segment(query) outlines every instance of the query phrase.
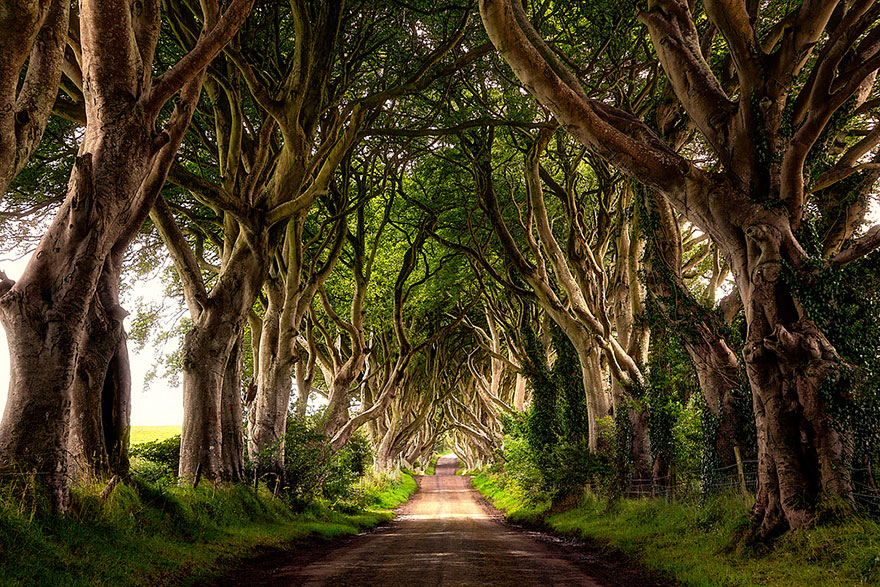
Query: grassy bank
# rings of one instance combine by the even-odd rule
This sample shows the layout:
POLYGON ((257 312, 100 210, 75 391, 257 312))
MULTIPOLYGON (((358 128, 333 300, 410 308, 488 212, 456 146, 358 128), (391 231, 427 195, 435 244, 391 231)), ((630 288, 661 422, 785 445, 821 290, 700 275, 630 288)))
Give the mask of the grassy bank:
POLYGON ((436 464, 440 457, 452 453, 448 451, 441 454, 439 453, 434 454, 431 459, 428 466, 425 471, 425 475, 434 475, 435 473, 436 464))
POLYGON ((392 514, 385 510, 403 503, 417 487, 413 479, 406 475, 394 480, 374 478, 364 482, 360 510, 345 506, 336 512, 325 504, 315 504, 301 512, 293 512, 283 501, 272 498, 264 489, 257 493, 245 486, 215 488, 205 484, 197 489, 141 484, 135 486, 119 485, 102 500, 99 487, 75 489, 70 512, 61 517, 41 514, 42 506, 29 499, 13 498, 12 491, 0 497, 0 585, 141 585, 186 584, 221 574, 237 562, 267 546, 282 546, 304 541, 350 535, 390 519, 392 514))
POLYGON ((512 519, 527 522, 541 521, 554 531, 581 537, 593 543, 618 550, 644 566, 673 577, 685 586, 749 586, 753 585, 792 586, 880 585, 880 526, 873 521, 857 518, 835 523, 818 524, 813 527, 789 533, 769 546, 747 546, 734 538, 748 526, 749 499, 734 493, 715 496, 701 506, 697 499, 674 502, 651 499, 623 499, 614 501, 590 496, 584 497, 578 505, 561 511, 550 510, 548 500, 526 500, 496 476, 481 474, 473 478, 474 486, 512 519))

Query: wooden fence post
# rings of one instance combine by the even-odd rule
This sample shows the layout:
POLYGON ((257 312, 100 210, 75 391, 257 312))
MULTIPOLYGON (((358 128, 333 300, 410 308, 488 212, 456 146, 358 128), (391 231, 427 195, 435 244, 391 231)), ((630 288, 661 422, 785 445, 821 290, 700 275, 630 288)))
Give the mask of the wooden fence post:
POLYGON ((744 496, 748 496, 748 492, 744 473, 743 460, 742 462, 740 447, 735 445, 733 448, 736 461, 741 490, 744 496))

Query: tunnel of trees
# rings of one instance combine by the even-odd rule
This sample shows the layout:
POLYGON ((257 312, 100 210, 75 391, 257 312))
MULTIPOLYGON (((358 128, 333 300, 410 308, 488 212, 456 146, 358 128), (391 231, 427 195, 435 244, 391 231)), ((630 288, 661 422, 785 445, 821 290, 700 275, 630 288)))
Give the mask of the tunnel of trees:
POLYGON ((711 491, 721 471, 753 463, 754 533, 763 538, 804 526, 827 499, 854 511, 876 495, 880 452, 880 191, 880 4, 872 0, 618 0, 612 1, 230 0, 224 1, 32 0, 0 4, 0 243, 8 255, 34 251, 20 279, 0 273, 0 318, 11 352, 8 398, 0 427, 0 468, 36 473, 59 512, 67 508, 71 486, 84 480, 128 477, 132 385, 129 346, 165 336, 180 346, 160 360, 183 389, 184 413, 178 475, 180 483, 247 483, 286 476, 285 437, 307 419, 324 456, 367 439, 379 471, 425 461, 442 440, 470 467, 494 461, 522 467, 560 497, 587 486, 617 494, 660 493, 680 484, 711 491), (166 282, 165 304, 180 310, 172 327, 150 306, 123 307, 157 271, 166 282))

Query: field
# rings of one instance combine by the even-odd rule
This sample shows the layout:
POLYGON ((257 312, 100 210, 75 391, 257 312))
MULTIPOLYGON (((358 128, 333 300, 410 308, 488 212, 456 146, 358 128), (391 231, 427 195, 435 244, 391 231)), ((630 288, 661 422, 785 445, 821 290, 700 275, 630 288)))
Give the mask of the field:
POLYGON ((132 445, 155 440, 161 440, 181 433, 181 425, 172 425, 168 426, 131 426, 130 443, 132 445))

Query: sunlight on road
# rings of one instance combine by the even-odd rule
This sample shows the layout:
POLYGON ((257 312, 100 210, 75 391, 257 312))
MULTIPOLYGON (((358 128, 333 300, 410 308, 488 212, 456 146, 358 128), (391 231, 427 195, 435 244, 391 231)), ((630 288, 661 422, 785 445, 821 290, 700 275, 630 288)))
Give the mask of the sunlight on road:
POLYGON ((488 520, 492 517, 484 513, 473 513, 465 512, 463 513, 451 512, 446 513, 426 514, 416 514, 400 516, 401 519, 412 520, 434 520, 457 519, 488 520))

